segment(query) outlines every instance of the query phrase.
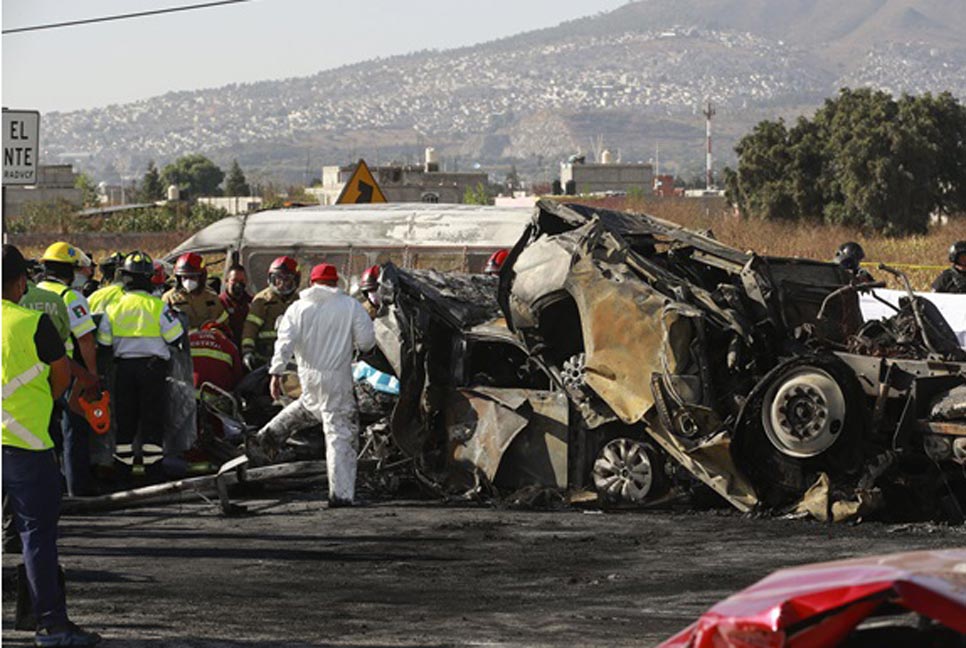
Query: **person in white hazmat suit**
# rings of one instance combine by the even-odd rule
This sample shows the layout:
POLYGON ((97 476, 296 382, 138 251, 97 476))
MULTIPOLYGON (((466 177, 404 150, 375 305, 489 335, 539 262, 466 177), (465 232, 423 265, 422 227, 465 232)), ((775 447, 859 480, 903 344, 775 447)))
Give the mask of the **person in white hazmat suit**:
POLYGON ((337 288, 338 276, 335 266, 320 263, 311 270, 311 286, 300 292, 299 299, 290 306, 279 320, 278 335, 269 367, 271 396, 277 400, 282 395, 282 375, 293 354, 297 364, 302 393, 300 398, 288 405, 259 431, 255 441, 263 448, 276 447, 284 437, 298 429, 322 422, 325 437, 329 500, 330 507, 351 506, 354 501, 357 460, 358 413, 353 390, 352 362, 354 348, 365 353, 375 346, 373 322, 361 304, 337 288))

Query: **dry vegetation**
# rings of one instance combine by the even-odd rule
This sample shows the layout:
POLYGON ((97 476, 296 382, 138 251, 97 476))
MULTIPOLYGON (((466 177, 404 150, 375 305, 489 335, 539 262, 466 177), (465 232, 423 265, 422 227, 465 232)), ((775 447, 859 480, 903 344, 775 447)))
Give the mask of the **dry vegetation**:
POLYGON ((716 239, 743 250, 752 250, 761 255, 831 259, 840 244, 850 240, 860 242, 866 253, 866 266, 877 279, 890 279, 890 287, 899 287, 890 277, 875 268, 880 262, 896 266, 905 271, 916 289, 927 290, 938 273, 948 265, 947 252, 950 244, 958 240, 966 240, 966 218, 954 218, 946 225, 932 226, 927 235, 896 238, 867 233, 854 229, 816 224, 753 220, 745 220, 735 217, 722 201, 693 199, 640 199, 629 197, 581 202, 610 208, 645 213, 698 230, 712 230, 716 239))
MULTIPOLYGON (((874 267, 881 262, 898 266, 908 274, 915 288, 927 290, 933 279, 947 265, 947 249, 955 240, 966 240, 966 218, 952 218, 947 225, 932 227, 927 235, 895 238, 865 233, 859 230, 816 224, 737 219, 721 200, 681 199, 645 199, 630 197, 580 201, 608 208, 646 213, 697 230, 711 230, 716 238, 735 247, 765 255, 831 259, 840 243, 851 240, 861 243, 867 254, 866 265, 877 278, 889 279, 891 287, 899 287, 893 279, 874 267)), ((63 238, 83 248, 98 261, 117 249, 124 251, 140 249, 155 257, 163 257, 191 233, 159 232, 116 234, 95 233, 57 234, 13 234, 10 241, 20 246, 26 256, 39 258, 48 242, 63 238)), ((208 263, 218 261, 213 256, 208 263)))

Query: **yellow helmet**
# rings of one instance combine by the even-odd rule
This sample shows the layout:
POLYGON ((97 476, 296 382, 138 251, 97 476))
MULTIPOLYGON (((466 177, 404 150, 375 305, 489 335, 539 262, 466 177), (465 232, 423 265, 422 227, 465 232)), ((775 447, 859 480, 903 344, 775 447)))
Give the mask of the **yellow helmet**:
POLYGON ((66 242, 60 241, 52 244, 46 249, 41 259, 42 262, 55 262, 78 265, 82 254, 74 247, 66 242))

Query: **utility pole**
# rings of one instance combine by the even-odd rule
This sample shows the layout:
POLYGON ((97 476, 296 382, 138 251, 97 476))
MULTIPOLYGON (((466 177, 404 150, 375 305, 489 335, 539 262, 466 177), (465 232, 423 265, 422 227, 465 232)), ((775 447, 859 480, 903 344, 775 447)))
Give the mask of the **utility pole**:
POLYGON ((712 118, 716 115, 716 111, 713 106, 709 97, 707 104, 707 108, 703 113, 706 118, 706 132, 707 142, 706 165, 706 189, 710 191, 714 185, 713 181, 712 160, 712 118))

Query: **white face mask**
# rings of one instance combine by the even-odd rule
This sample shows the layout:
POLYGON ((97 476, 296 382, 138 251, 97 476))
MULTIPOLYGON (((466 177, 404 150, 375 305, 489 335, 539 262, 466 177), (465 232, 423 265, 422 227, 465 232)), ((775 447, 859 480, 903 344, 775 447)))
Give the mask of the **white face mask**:
POLYGON ((198 280, 194 279, 182 279, 182 285, 186 292, 192 293, 199 288, 199 284, 198 280))
POLYGON ((72 282, 71 287, 76 288, 82 288, 89 278, 84 274, 75 270, 72 282))

